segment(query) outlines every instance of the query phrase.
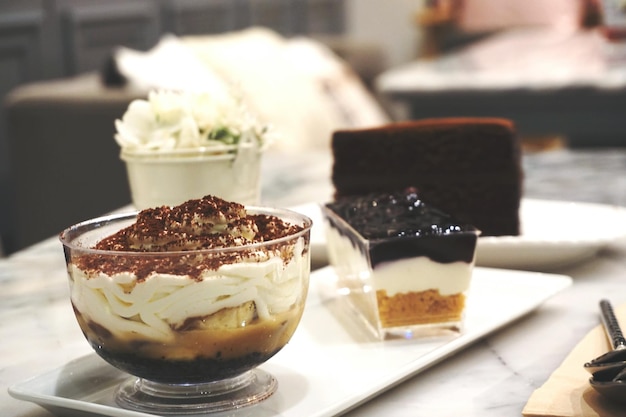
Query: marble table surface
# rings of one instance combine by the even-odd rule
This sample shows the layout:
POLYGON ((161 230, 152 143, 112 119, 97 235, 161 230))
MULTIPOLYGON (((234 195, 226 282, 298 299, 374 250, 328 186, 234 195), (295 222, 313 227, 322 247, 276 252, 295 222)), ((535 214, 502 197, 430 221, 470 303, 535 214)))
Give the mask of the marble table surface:
MULTIPOLYGON (((351 411, 346 415, 399 417, 408 416, 519 416, 532 391, 542 385, 570 351, 587 332, 599 323, 597 301, 608 296, 616 305, 626 302, 626 242, 619 241, 600 251, 593 259, 552 271, 573 277, 573 285, 550 299, 532 313, 476 342, 453 356, 387 391, 351 411)), ((37 405, 12 398, 7 392, 9 386, 52 369, 92 352, 76 324, 68 299, 68 287, 61 247, 55 237, 0 260, 0 413, 4 417, 42 417, 52 415, 37 405)), ((626 206, 626 149, 602 149, 598 150, 563 150, 524 155, 525 196, 544 199, 592 202, 626 206)), ((263 201, 268 205, 287 206, 328 200, 333 193, 329 177, 331 163, 330 154, 312 152, 305 155, 267 155, 263 173, 263 201)))

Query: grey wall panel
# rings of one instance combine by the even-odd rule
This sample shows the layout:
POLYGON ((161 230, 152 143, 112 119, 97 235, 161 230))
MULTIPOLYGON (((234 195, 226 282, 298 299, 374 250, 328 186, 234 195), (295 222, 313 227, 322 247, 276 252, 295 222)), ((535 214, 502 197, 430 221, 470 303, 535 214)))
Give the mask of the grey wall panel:
POLYGON ((64 44, 64 56, 68 74, 75 74, 98 68, 103 64, 113 48, 121 45, 145 51, 155 44, 158 39, 160 30, 160 15, 158 7, 153 1, 146 1, 88 3, 84 4, 67 6, 59 11, 62 17, 61 26, 64 44))

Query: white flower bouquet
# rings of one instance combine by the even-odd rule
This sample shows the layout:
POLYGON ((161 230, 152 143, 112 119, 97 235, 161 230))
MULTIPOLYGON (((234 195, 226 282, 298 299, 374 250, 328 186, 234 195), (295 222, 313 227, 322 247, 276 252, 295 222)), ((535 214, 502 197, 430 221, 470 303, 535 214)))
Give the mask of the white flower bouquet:
POLYGON ((151 152, 198 149, 233 152, 240 143, 255 142, 260 148, 271 141, 269 127, 260 123, 247 108, 241 98, 234 94, 220 94, 204 92, 151 91, 147 100, 133 100, 122 118, 115 121, 116 133, 115 140, 124 151, 146 151, 151 152))

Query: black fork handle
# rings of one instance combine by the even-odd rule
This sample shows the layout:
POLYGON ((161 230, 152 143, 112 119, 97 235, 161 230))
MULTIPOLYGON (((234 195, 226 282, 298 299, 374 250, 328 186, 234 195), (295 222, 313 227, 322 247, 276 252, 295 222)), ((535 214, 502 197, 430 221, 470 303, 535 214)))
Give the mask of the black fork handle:
POLYGON ((602 322, 609 337, 610 338, 613 349, 622 349, 626 348, 626 340, 623 335, 618 321, 616 317, 611 303, 608 300, 604 299, 600 301, 601 314, 602 322))

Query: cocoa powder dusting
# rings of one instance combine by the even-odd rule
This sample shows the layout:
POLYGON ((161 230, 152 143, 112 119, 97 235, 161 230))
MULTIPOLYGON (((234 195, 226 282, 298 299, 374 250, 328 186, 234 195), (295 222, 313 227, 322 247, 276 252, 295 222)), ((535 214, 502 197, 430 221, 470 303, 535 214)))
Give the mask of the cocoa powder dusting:
POLYGON ((248 214, 243 205, 223 200, 213 196, 207 196, 201 199, 191 200, 178 206, 146 209, 140 212, 135 223, 98 242, 93 248, 99 250, 129 252, 134 253, 97 255, 83 255, 71 261, 88 275, 93 275, 100 272, 110 275, 125 272, 129 272, 137 276, 137 281, 143 281, 152 273, 187 275, 197 281, 204 270, 216 270, 222 265, 241 261, 244 256, 247 261, 262 261, 273 255, 281 255, 287 262, 291 256, 292 241, 265 247, 265 252, 239 251, 214 251, 202 253, 190 252, 203 249, 213 249, 237 247, 253 243, 259 243, 281 238, 302 231, 303 227, 285 222, 274 216, 259 214, 248 214), (171 254, 171 252, 189 252, 185 253, 171 254))

